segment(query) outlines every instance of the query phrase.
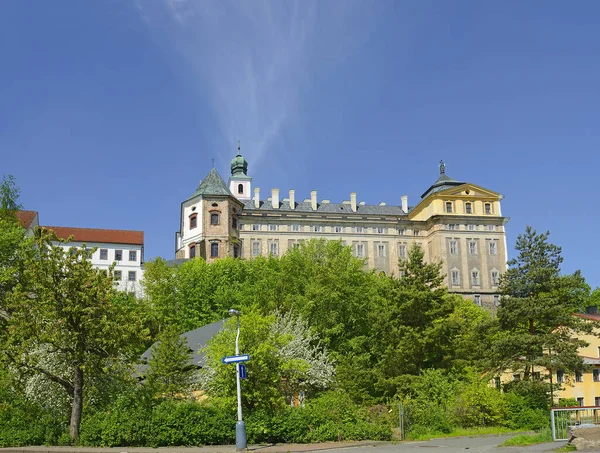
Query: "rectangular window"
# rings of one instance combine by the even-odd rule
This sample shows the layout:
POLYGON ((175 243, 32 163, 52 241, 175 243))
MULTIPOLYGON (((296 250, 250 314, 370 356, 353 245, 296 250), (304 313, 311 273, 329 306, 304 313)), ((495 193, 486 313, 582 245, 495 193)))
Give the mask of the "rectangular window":
POLYGON ((122 250, 115 250, 115 261, 121 261, 122 259, 122 254, 123 254, 122 250))
POLYGON ((117 281, 121 281, 122 277, 122 271, 116 270, 118 271, 114 271, 114 280, 117 281))
POLYGON ((485 203, 485 214, 490 214, 492 213, 491 208, 491 204, 489 203, 485 203))
POLYGON ((494 241, 490 241, 489 244, 489 254, 492 255, 496 255, 497 253, 497 243, 494 241))
POLYGON ((538 371, 537 372, 533 372, 532 376, 533 378, 533 380, 537 380, 539 381, 541 377, 541 373, 538 371))
POLYGON ((260 254, 260 242, 258 241, 253 241, 252 244, 252 256, 259 256, 260 254))
POLYGON ((401 258, 405 258, 406 256, 406 245, 399 245, 398 252, 399 257, 401 258))
POLYGON ((385 249, 385 245, 383 244, 378 244, 377 249, 377 256, 380 257, 384 257, 386 256, 385 249))
POLYGON ((416 229, 414 230, 413 231, 413 235, 415 236, 419 236, 420 232, 420 230, 416 229))
POLYGON ((219 214, 215 213, 211 213, 210 220, 211 218, 211 225, 218 225, 219 223, 219 214))
POLYGON ((460 285, 460 275, 458 270, 452 270, 451 273, 451 279, 452 285, 456 286, 460 285))
POLYGON ((136 281, 136 271, 129 271, 128 274, 128 281, 136 281))
POLYGON ((600 406, 600 397, 595 397, 595 406, 600 406))
POLYGON ((260 225, 258 224, 253 224, 252 227, 252 231, 260 231, 260 225))
POLYGON ((295 232, 299 232, 300 230, 300 225, 296 224, 292 225, 292 231, 295 232))
POLYGON ((459 229, 459 225, 457 224, 448 224, 448 229, 451 230, 457 230, 459 229))
POLYGON ((364 257, 364 245, 362 244, 357 244, 356 247, 356 256, 359 257, 364 257))
POLYGON ((137 251, 129 251, 129 261, 137 261, 137 251))
POLYGON ((195 258, 196 254, 196 247, 195 245, 191 245, 189 249, 189 254, 190 258, 195 258))
POLYGON ((560 370, 559 369, 556 373, 556 382, 559 383, 563 383, 564 381, 564 371, 560 370))
POLYGON ((232 227, 233 229, 237 229, 238 226, 237 219, 236 217, 232 217, 232 227))
POLYGON ((472 204, 470 203, 466 203, 465 206, 465 210, 466 214, 472 214, 472 204))
POLYGON ((453 206, 452 202, 446 202, 446 213, 452 213, 453 211, 453 206))
POLYGON ((215 258, 219 256, 219 244, 215 242, 216 243, 211 243, 211 257, 215 258))
POLYGON ((269 231, 277 231, 278 229, 278 225, 276 224, 270 224, 269 227, 269 231))
POLYGON ((582 397, 578 397, 577 400, 578 405, 580 406, 584 406, 584 398, 582 397))
POLYGON ((100 260, 107 260, 108 258, 108 250, 106 249, 100 249, 100 260))
POLYGON ((495 225, 488 225, 487 228, 488 231, 493 231, 491 232, 495 231, 495 225))
POLYGON ((189 219, 190 223, 189 228, 192 229, 196 228, 197 226, 197 214, 195 214, 189 217, 191 218, 189 219))
POLYGON ((491 282, 492 286, 498 286, 499 282, 499 272, 497 271, 491 271, 491 282))
POLYGON ((472 280, 472 285, 475 286, 480 286, 479 271, 476 271, 476 270, 471 272, 472 280))
POLYGON ((474 224, 468 224, 468 230, 470 231, 474 231, 476 229, 474 224))
POLYGON ((474 296, 474 300, 477 305, 481 306, 481 296, 477 294, 475 295, 474 296))
POLYGON ((598 368, 594 369, 593 370, 593 381, 596 382, 600 382, 600 369, 596 369, 598 368))
POLYGON ((405 234, 405 230, 403 228, 399 228, 398 231, 398 235, 403 235, 405 234))
POLYGON ((583 373, 580 371, 575 371, 575 381, 578 382, 583 382, 583 373))
POLYGON ((334 232, 337 233, 343 233, 343 227, 341 226, 335 226, 334 228, 334 232))
POLYGON ((358 233, 362 233, 364 232, 364 228, 362 226, 359 226, 355 227, 355 232, 358 233))
POLYGON ((385 231, 383 227, 377 227, 376 230, 378 234, 384 234, 384 230, 385 231))
POLYGON ((469 253, 472 255, 476 255, 477 253, 477 242, 475 241, 469 241, 469 253))
POLYGON ((271 242, 269 247, 270 253, 271 255, 278 256, 278 243, 276 242, 271 242))
POLYGON ((322 226, 320 225, 313 225, 315 226, 311 226, 313 227, 311 228, 313 232, 317 232, 318 233, 322 232, 322 226))
POLYGON ((455 240, 450 240, 449 243, 449 253, 452 254, 457 254, 457 241, 455 240))

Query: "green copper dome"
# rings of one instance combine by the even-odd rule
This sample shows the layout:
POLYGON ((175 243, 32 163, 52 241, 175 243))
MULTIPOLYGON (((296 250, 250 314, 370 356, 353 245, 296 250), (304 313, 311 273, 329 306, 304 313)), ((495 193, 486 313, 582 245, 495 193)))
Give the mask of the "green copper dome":
POLYGON ((241 155, 240 150, 240 146, 238 142, 238 153, 235 158, 231 162, 231 176, 247 176, 247 171, 248 163, 246 159, 241 155))

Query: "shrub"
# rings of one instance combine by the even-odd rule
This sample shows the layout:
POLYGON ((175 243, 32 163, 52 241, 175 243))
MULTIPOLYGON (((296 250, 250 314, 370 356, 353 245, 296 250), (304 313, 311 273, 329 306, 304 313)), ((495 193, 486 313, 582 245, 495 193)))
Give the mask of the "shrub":
POLYGON ((489 386, 486 380, 475 378, 463 388, 458 397, 454 408, 454 412, 458 423, 463 427, 492 426, 497 426, 502 425, 506 410, 506 402, 501 392, 494 388, 489 386))
POLYGON ((47 410, 45 410, 38 405, 19 398, 17 398, 10 403, 0 403, 0 447, 20 446, 48 444, 55 445, 64 442, 64 438, 60 436, 66 432, 67 425, 65 417, 59 417, 47 410))
POLYGON ((505 421, 505 425, 509 428, 514 429, 518 429, 537 430, 549 426, 549 415, 548 411, 544 409, 531 407, 529 401, 521 395, 510 392, 503 395, 507 405, 507 409, 505 421))

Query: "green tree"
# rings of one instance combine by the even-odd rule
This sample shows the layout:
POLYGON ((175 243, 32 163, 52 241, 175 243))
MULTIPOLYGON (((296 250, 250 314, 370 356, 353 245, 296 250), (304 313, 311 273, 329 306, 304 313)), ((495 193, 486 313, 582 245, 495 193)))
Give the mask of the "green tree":
MULTIPOLYGON (((333 366, 326 352, 303 320, 295 315, 277 313, 265 316, 257 311, 248 311, 241 314, 240 352, 250 354, 250 360, 247 364, 248 378, 242 382, 242 394, 244 407, 262 409, 269 411, 281 408, 286 404, 286 398, 301 391, 308 393, 315 390, 326 388, 333 382, 333 366)), ((203 389, 228 407, 236 408, 236 366, 221 364, 222 357, 234 354, 235 338, 238 324, 232 319, 225 323, 224 329, 211 340, 206 349, 206 364, 200 374, 203 389)))
POLYGON ((20 209, 22 209, 22 205, 18 201, 20 191, 17 185, 14 176, 9 174, 8 176, 4 176, 0 185, 0 219, 10 220, 11 221, 16 222, 16 212, 20 209))
POLYGON ((70 399, 70 434, 72 439, 77 440, 83 408, 83 392, 87 377, 102 373, 103 369, 138 352, 139 343, 144 334, 136 308, 118 294, 113 284, 112 276, 95 269, 87 258, 89 251, 85 247, 65 249, 64 242, 42 229, 37 229, 35 243, 25 258, 23 269, 24 279, 15 286, 7 297, 7 317, 4 346, 0 354, 15 367, 29 373, 38 373, 62 387, 70 399), (66 366, 58 371, 52 368, 45 368, 37 352, 43 349, 66 366))
POLYGON ((401 278, 393 283, 392 293, 384 299, 384 305, 378 309, 372 327, 375 337, 372 342, 377 362, 376 368, 379 392, 388 397, 395 395, 404 380, 403 375, 418 375, 426 368, 440 368, 445 365, 450 344, 450 327, 446 321, 453 312, 457 302, 457 297, 449 294, 443 284, 443 277, 440 263, 425 263, 423 250, 415 244, 409 251, 407 259, 399 261, 401 278))
POLYGON ((190 391, 195 375, 195 367, 192 362, 193 358, 193 351, 188 347, 186 339, 178 334, 173 329, 169 329, 162 332, 157 343, 153 347, 150 360, 148 362, 148 371, 146 376, 147 382, 154 394, 162 395, 166 395, 172 398, 179 394, 186 396, 190 391))
POLYGON ((517 257, 508 262, 509 269, 502 278, 500 288, 502 295, 498 316, 500 330, 493 340, 491 351, 498 369, 524 370, 524 375, 526 380, 531 378, 535 365, 548 368, 551 385, 552 373, 558 369, 571 370, 582 369, 584 365, 581 358, 577 355, 578 348, 587 345, 584 341, 578 339, 576 335, 591 332, 593 326, 584 320, 572 315, 583 310, 588 299, 589 289, 579 271, 571 275, 562 275, 560 271, 561 258, 561 248, 548 242, 549 233, 539 234, 528 225, 525 233, 518 236, 516 244, 517 257))

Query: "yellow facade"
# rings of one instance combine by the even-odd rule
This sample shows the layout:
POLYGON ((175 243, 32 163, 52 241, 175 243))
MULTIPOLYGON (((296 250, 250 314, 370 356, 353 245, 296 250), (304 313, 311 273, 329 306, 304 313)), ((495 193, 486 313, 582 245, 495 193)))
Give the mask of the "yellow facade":
MULTIPOLYGON (((554 395, 555 399, 554 404, 558 406, 558 400, 566 398, 571 398, 577 400, 580 406, 600 406, 600 336, 596 334, 579 335, 579 338, 588 343, 588 346, 580 348, 579 353, 585 364, 591 368, 587 371, 582 373, 568 373, 554 372, 552 378, 553 383, 561 382, 561 390, 555 391, 554 395)), ((502 375, 501 380, 503 384, 513 380, 523 378, 522 373, 508 371, 502 375)), ((600 315, 590 314, 577 314, 576 316, 586 319, 600 327, 600 315)), ((543 378, 548 379, 548 370, 540 367, 535 370, 543 378)))

